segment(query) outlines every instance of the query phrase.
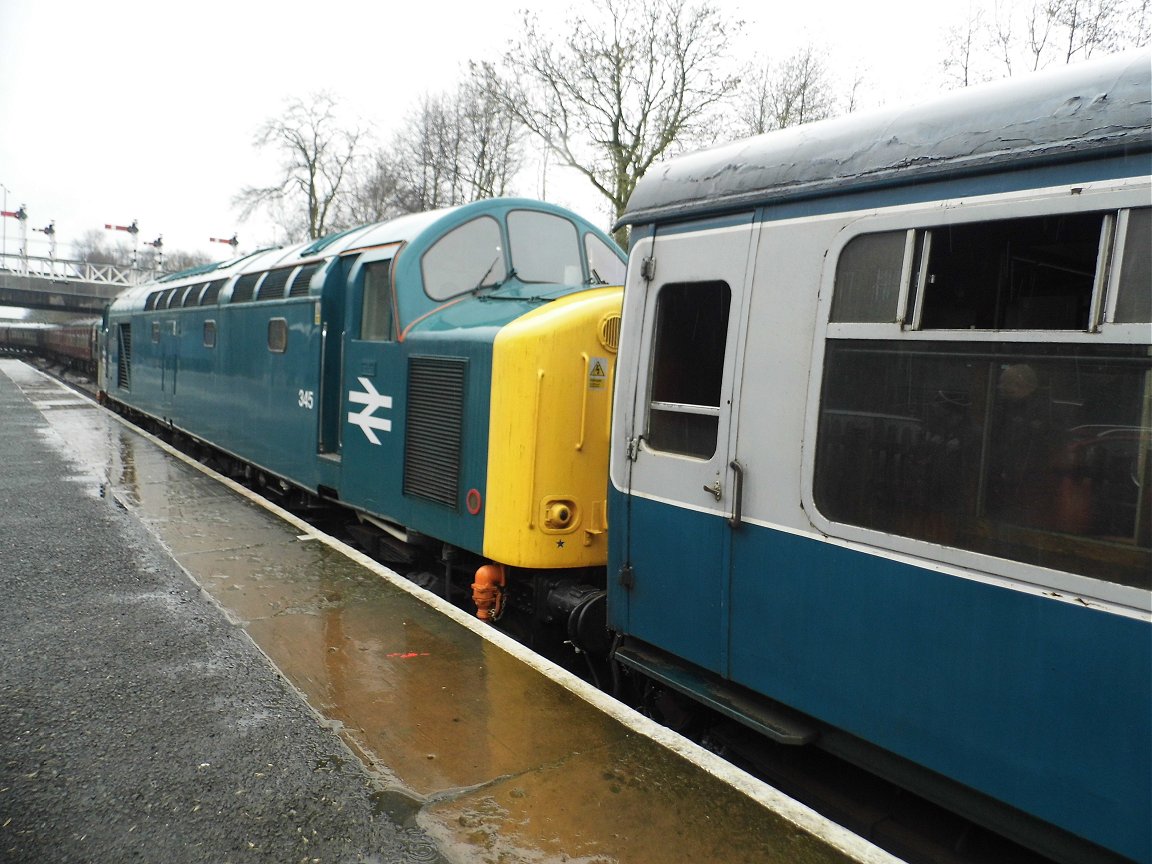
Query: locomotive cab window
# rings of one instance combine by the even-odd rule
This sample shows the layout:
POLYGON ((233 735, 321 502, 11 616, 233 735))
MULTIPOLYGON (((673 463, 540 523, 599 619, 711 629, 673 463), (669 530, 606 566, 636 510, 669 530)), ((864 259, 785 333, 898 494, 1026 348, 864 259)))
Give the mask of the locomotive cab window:
POLYGON ((530 283, 579 284, 583 281, 578 235, 575 225, 567 219, 552 214, 529 211, 512 211, 507 218, 511 259, 515 274, 521 281, 530 283))
POLYGON ((650 397, 646 441, 653 449, 704 459, 711 458, 716 451, 721 399, 721 392, 731 293, 730 287, 723 281, 663 285, 656 302, 650 397))
POLYGON ((393 298, 390 271, 391 259, 366 263, 363 268, 363 287, 360 338, 364 340, 389 341, 393 340, 393 298))
POLYGON ((498 284, 508 277, 500 225, 494 218, 483 216, 472 220, 449 231, 423 254, 421 265, 425 291, 432 300, 445 300, 487 286, 498 284))
POLYGON ((274 318, 269 321, 268 328, 267 344, 270 351, 274 353, 285 353, 287 348, 288 334, 287 320, 283 318, 274 318))

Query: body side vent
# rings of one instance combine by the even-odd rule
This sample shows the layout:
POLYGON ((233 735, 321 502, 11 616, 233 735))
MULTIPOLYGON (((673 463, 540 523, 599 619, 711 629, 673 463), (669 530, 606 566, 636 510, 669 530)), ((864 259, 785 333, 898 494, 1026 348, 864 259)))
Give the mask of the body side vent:
POLYGON ((131 379, 131 323, 118 324, 118 388, 126 390, 130 389, 131 379))
POLYGON ((290 297, 302 296, 308 296, 311 280, 316 271, 320 268, 321 263, 313 263, 302 266, 296 274, 291 283, 289 294, 290 297))
POLYGON ((403 490, 406 494, 428 499, 458 510, 467 359, 446 357, 411 357, 409 371, 403 490))
POLYGON ((285 288, 294 268, 290 267, 269 271, 260 285, 258 292, 255 299, 259 301, 279 299, 284 298, 285 288))
POLYGON ((251 301, 253 298, 254 290, 259 279, 263 274, 261 273, 250 273, 239 277, 234 285, 230 302, 234 303, 251 301))

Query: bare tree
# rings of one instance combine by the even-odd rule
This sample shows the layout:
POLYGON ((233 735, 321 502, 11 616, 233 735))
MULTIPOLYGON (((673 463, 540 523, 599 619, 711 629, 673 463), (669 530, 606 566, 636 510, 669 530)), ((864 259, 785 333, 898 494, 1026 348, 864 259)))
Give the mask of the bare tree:
POLYGON ((982 10, 969 8, 969 14, 963 22, 949 27, 945 36, 947 50, 943 64, 945 75, 959 87, 968 87, 978 80, 974 65, 986 33, 982 10))
MULTIPOLYGON (((814 46, 808 44, 781 62, 765 64, 757 73, 747 76, 745 88, 738 109, 738 124, 733 131, 738 138, 824 119, 837 114, 837 104, 828 68, 814 46)), ((854 101, 854 91, 849 101, 854 101)))
MULTIPOLYGON (((73 242, 73 255, 76 260, 89 263, 128 267, 133 264, 133 249, 123 241, 110 241, 102 230, 94 229, 85 232, 79 239, 73 242)), ((173 272, 208 263, 211 259, 207 255, 179 250, 165 251, 161 260, 159 248, 144 243, 144 247, 135 251, 135 268, 144 271, 158 270, 162 260, 164 272, 173 272)))
POLYGON ((380 221, 408 212, 401 203, 403 197, 399 174, 389 153, 382 150, 360 163, 363 168, 350 189, 345 204, 345 210, 349 224, 363 224, 380 221))
POLYGON ((271 186, 247 187, 236 196, 234 203, 241 208, 241 219, 246 218, 261 207, 267 207, 290 234, 300 232, 313 239, 323 236, 339 222, 353 162, 359 156, 358 147, 365 132, 359 128, 343 128, 336 119, 337 100, 331 94, 323 92, 290 103, 282 116, 269 120, 258 132, 255 141, 257 148, 274 148, 282 156, 280 180, 271 186))
POLYGON ((94 229, 86 231, 78 240, 73 241, 73 255, 76 260, 92 264, 102 264, 120 266, 128 266, 131 262, 131 250, 121 243, 110 242, 103 231, 94 229))
POLYGON ((513 179, 523 165, 520 125, 487 90, 466 79, 453 93, 423 97, 394 135, 388 148, 377 152, 347 201, 348 213, 357 221, 372 221, 407 212, 416 212, 509 194, 513 179))
POLYGON ((1020 69, 1036 70, 1052 65, 1073 63, 1096 55, 1149 44, 1148 0, 983 0, 984 6, 969 7, 967 23, 952 27, 943 66, 958 87, 1009 75, 1020 69), (992 13, 990 26, 985 24, 990 8, 992 13))
POLYGON ((208 255, 201 253, 192 253, 179 250, 164 253, 164 271, 169 272, 178 272, 210 263, 213 259, 208 255))
POLYGON ((675 149, 713 141, 720 126, 714 122, 716 110, 735 90, 739 78, 726 72, 730 41, 744 23, 726 18, 705 0, 690 3, 686 0, 596 0, 593 13, 575 12, 565 25, 565 34, 558 42, 542 31, 536 16, 524 13, 524 35, 509 47, 500 65, 473 64, 473 76, 563 164, 582 174, 610 202, 616 215, 621 215, 634 186, 655 161, 675 149))
POLYGON ((1094 53, 1114 51, 1124 42, 1124 33, 1128 26, 1127 16, 1131 5, 1120 0, 1052 0, 1053 19, 1064 30, 1061 51, 1064 63, 1071 63, 1078 59, 1089 59, 1094 53))

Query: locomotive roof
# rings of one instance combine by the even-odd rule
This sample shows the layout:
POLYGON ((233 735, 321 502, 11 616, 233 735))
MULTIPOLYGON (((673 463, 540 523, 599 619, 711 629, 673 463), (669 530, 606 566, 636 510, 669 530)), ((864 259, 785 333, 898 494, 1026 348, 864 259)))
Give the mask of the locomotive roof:
POLYGON ((462 205, 400 216, 380 222, 367 224, 288 246, 263 249, 230 260, 192 268, 125 290, 113 304, 119 309, 143 309, 149 295, 159 290, 295 266, 302 263, 326 260, 343 254, 396 243, 406 244, 416 252, 417 268, 419 256, 427 245, 434 242, 452 228, 481 214, 503 215, 512 210, 527 209, 556 214, 572 220, 584 231, 594 232, 610 244, 612 239, 577 214, 545 202, 518 198, 496 198, 477 201, 462 205))
POLYGON ((1018 165, 1149 151, 1152 108, 1152 55, 1145 50, 958 91, 917 106, 851 115, 768 133, 671 160, 649 171, 638 183, 618 224, 637 224, 690 215, 704 215, 762 203, 813 197, 844 189, 918 182, 970 172, 991 172, 1018 165))

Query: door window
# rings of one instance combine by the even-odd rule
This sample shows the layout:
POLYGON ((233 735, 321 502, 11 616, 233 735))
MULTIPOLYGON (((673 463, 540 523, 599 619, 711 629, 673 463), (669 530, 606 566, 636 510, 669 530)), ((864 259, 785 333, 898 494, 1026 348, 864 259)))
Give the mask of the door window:
POLYGON ((709 460, 716 451, 721 399, 721 391, 731 295, 730 285, 722 281, 668 284, 662 287, 655 306, 655 331, 651 385, 646 441, 650 448, 709 460))

